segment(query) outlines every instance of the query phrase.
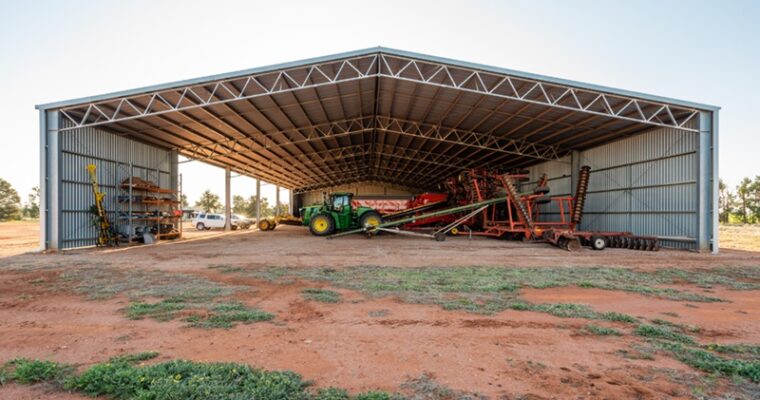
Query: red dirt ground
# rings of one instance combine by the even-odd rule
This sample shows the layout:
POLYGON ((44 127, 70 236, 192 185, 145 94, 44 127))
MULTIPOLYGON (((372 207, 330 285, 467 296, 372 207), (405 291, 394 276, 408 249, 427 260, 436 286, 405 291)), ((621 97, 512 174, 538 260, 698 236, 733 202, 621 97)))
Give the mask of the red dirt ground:
MULTIPOLYGON (((391 298, 370 299, 357 292, 339 290, 345 298, 339 305, 304 301, 300 289, 324 285, 300 282, 287 286, 220 273, 207 267, 222 264, 251 266, 338 267, 364 264, 390 266, 435 266, 488 265, 529 267, 562 266, 627 266, 641 269, 760 265, 760 253, 727 251, 715 256, 680 251, 640 252, 621 250, 566 252, 549 246, 480 239, 453 238, 442 243, 383 235, 370 241, 358 236, 330 241, 309 236, 305 230, 284 226, 272 232, 238 232, 188 241, 116 250, 80 250, 56 254, 26 254, 0 259, 0 363, 18 356, 49 359, 86 366, 119 354, 154 350, 160 352, 159 360, 183 358, 199 361, 235 361, 269 369, 293 369, 319 386, 340 386, 355 392, 372 389, 396 390, 407 380, 428 372, 440 383, 453 389, 479 392, 490 397, 531 395, 535 398, 692 398, 688 384, 675 378, 699 373, 664 354, 652 360, 623 358, 617 351, 630 348, 633 336, 602 337, 579 334, 587 320, 558 318, 542 313, 509 311, 487 316, 442 309, 438 306, 407 304, 391 298), (38 279, 51 283, 60 271, 49 267, 99 265, 105 268, 145 268, 201 275, 220 282, 252 287, 239 299, 277 315, 273 322, 241 325, 229 330, 186 329, 181 322, 132 321, 118 311, 129 303, 125 298, 91 302, 76 294, 53 292, 38 279), (388 310, 383 317, 371 317, 370 311, 388 310)), ((731 300, 727 303, 698 303, 694 309, 682 302, 667 301, 635 294, 572 287, 521 291, 526 300, 540 302, 571 302, 588 304, 600 311, 613 311, 701 326, 700 341, 724 343, 760 343, 760 297, 757 292, 714 289, 712 295, 731 300)), ((11 384, 0 388, 0 398, 42 398, 75 399, 81 397, 11 384)), ((603 322, 598 324, 626 330, 625 325, 603 322)))

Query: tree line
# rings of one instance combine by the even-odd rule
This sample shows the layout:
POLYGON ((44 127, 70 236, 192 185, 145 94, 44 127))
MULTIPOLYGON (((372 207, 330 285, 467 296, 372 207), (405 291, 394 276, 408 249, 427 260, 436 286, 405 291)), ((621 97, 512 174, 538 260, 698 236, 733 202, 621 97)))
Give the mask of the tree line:
POLYGON ((721 178, 719 182, 719 219, 721 223, 740 223, 749 224, 760 223, 760 175, 752 179, 748 177, 743 178, 732 191, 721 178))
POLYGON ((20 220, 21 218, 35 219, 39 218, 39 187, 32 188, 32 193, 28 195, 27 201, 22 204, 21 199, 18 193, 7 180, 0 178, 0 221, 20 220))
MULTIPOLYGON (((237 195, 232 196, 232 212, 236 214, 241 214, 250 217, 256 217, 257 200, 255 196, 251 196, 246 199, 243 196, 237 195)), ((205 190, 201 195, 198 201, 194 205, 205 212, 217 212, 224 209, 219 196, 213 193, 209 190, 205 190)), ((275 215, 275 205, 270 205, 267 197, 261 197, 261 217, 269 217, 275 215)), ((288 203, 280 203, 277 215, 283 215, 288 213, 288 203)), ((186 206, 183 203, 183 208, 186 206)))

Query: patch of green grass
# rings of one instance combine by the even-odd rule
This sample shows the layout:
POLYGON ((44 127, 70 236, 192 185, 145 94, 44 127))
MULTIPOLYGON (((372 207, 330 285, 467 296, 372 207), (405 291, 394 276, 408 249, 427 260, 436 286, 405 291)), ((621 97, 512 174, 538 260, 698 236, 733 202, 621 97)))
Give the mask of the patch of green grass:
POLYGON ((665 342, 659 342, 658 345, 663 349, 672 353, 676 359, 688 365, 706 372, 727 376, 737 376, 748 379, 753 382, 760 383, 760 361, 755 360, 749 361, 723 358, 701 349, 690 348, 679 343, 665 342))
POLYGON ((130 303, 126 310, 126 316, 130 319, 143 319, 147 317, 159 320, 160 321, 166 321, 174 319, 177 312, 185 309, 187 305, 183 302, 180 302, 165 300, 155 303, 148 303, 138 302, 130 303))
POLYGON ((683 333, 687 332, 692 333, 698 333, 701 329, 697 326, 691 325, 687 325, 671 322, 666 320, 658 319, 654 319, 650 321, 656 325, 665 326, 669 328, 677 330, 683 333))
POLYGON ((417 378, 409 380, 400 386, 404 392, 409 394, 408 398, 411 400, 424 400, 428 399, 433 400, 483 400, 487 398, 477 393, 465 392, 451 389, 439 383, 429 374, 424 373, 417 378))
POLYGON ((348 392, 345 389, 330 387, 328 388, 319 389, 316 396, 315 395, 315 400, 349 400, 348 392))
POLYGON ((723 286, 733 290, 756 290, 760 289, 760 267, 722 267, 700 270, 663 269, 657 271, 657 275, 663 278, 676 282, 681 281, 696 285, 703 288, 711 288, 715 286, 723 286))
POLYGON ((204 318, 198 315, 194 315, 186 318, 184 322, 188 322, 191 327, 196 327, 208 329, 220 328, 227 329, 234 327, 237 322, 248 324, 258 322, 273 320, 274 315, 254 308, 247 308, 243 306, 239 307, 228 307, 226 306, 215 309, 216 312, 212 313, 204 318))
POLYGON ((513 303, 512 308, 518 310, 524 310, 542 312, 563 318, 578 318, 600 320, 604 320, 616 322, 634 323, 637 320, 631 316, 619 313, 611 312, 607 312, 603 313, 595 311, 587 305, 570 303, 538 304, 522 303, 513 303))
POLYGON ((635 328, 634 333, 639 336, 653 339, 670 341, 693 345, 695 342, 693 338, 689 336, 676 332, 672 328, 665 326, 641 324, 635 328))
POLYGON ((184 319, 191 327, 214 328, 231 328, 237 323, 248 323, 273 319, 272 315, 256 309, 250 309, 241 304, 229 302, 229 298, 235 293, 241 290, 250 290, 250 287, 240 287, 221 284, 207 279, 186 274, 144 270, 129 270, 86 268, 80 268, 64 272, 57 287, 85 295, 89 299, 93 300, 110 298, 120 295, 128 296, 132 302, 123 310, 128 318, 135 319, 151 318, 160 321, 169 321, 189 312, 198 311, 207 317, 192 315, 184 319))
POLYGON ((197 363, 189 361, 177 360, 149 366, 136 366, 123 362, 110 362, 96 365, 68 381, 66 387, 91 396, 104 396, 119 399, 238 399, 277 400, 283 399, 305 400, 310 398, 307 382, 294 372, 273 372, 255 369, 246 365, 229 363, 197 363))
POLYGON ((134 300, 139 300, 150 298, 170 299, 174 298, 181 299, 186 302, 207 302, 222 297, 229 296, 238 291, 246 288, 220 284, 204 278, 182 273, 170 273, 162 271, 133 269, 127 270, 111 268, 98 268, 89 267, 67 270, 62 273, 57 283, 58 288, 81 294, 92 300, 109 299, 121 295, 125 295, 134 300))
POLYGON ((654 352, 651 348, 642 346, 637 344, 631 345, 631 350, 623 349, 617 351, 617 354, 624 358, 628 359, 637 360, 655 360, 654 352))
POLYGON ((3 367, 0 367, 0 386, 3 386, 6 382, 10 380, 10 375, 8 371, 3 367))
POLYGON ((601 326, 593 324, 589 324, 584 327, 584 331, 594 335, 603 336, 621 336, 622 334, 621 332, 615 329, 601 326))
MULTIPOLYGON (((657 272, 642 272, 624 268, 589 268, 585 267, 563 268, 509 268, 487 267, 457 267, 447 268, 431 267, 407 268, 368 266, 359 266, 339 269, 329 268, 299 268, 269 267, 236 271, 253 277, 275 281, 294 278, 315 281, 325 281, 337 286, 361 291, 374 295, 400 295, 412 297, 429 296, 443 293, 478 294, 497 298, 514 297, 521 288, 542 288, 573 286, 629 292, 676 301, 713 302, 723 300, 701 294, 661 286, 684 281, 684 276, 657 272)), ((720 281, 731 287, 743 287, 736 278, 725 277, 720 281)), ((691 272, 685 276, 692 280, 698 279, 701 275, 691 272)), ((707 271, 702 275, 711 273, 707 271)))
POLYGON ((386 392, 378 391, 371 391, 358 394, 354 397, 354 400, 403 400, 402 396, 394 394, 390 394, 386 392))
POLYGON ((61 364, 53 361, 34 360, 23 358, 16 358, 7 364, 12 369, 9 375, 10 379, 25 384, 51 381, 56 382, 64 378, 73 371, 73 367, 65 364, 61 364))
POLYGON ((121 362, 126 363, 138 363, 144 361, 150 360, 158 357, 159 353, 154 351, 150 352, 144 352, 132 354, 129 354, 113 357, 108 362, 119 363, 121 362))
POLYGON ((305 288, 301 292, 305 299, 327 303, 337 303, 341 301, 341 295, 334 291, 325 289, 315 288, 305 288))
POLYGON ((760 359, 760 345, 754 344, 709 344, 702 347, 705 349, 719 353, 743 356, 760 359))

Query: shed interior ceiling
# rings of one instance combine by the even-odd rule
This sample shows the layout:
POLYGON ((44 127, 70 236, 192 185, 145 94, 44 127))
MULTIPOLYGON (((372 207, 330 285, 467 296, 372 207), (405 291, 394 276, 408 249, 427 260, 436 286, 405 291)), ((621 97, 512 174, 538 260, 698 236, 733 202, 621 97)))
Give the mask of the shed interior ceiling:
POLYGON ((471 167, 523 167, 560 158, 574 150, 582 150, 638 133, 654 126, 685 127, 699 110, 687 107, 598 92, 532 80, 496 72, 378 52, 223 79, 69 106, 60 109, 73 127, 94 125, 138 140, 177 150, 180 154, 298 191, 303 191, 361 181, 381 181, 423 190, 434 187, 440 180, 471 167))

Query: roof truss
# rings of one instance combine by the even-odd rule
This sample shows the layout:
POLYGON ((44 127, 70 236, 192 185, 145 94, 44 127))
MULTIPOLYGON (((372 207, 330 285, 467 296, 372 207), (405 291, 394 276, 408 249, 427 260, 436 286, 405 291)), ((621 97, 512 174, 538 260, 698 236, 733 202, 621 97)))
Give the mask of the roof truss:
POLYGON ((204 161, 301 191, 367 180, 392 182, 413 187, 429 187, 452 173, 477 165, 499 165, 509 158, 516 165, 561 158, 577 146, 613 136, 607 129, 622 135, 633 133, 649 127, 666 127, 696 132, 694 121, 699 109, 631 96, 471 66, 379 51, 358 55, 167 88, 61 107, 64 130, 100 126, 176 150, 189 158, 204 161), (412 104, 422 98, 429 103, 421 118, 412 118, 412 104), (381 115, 382 90, 394 99, 388 111, 381 115), (342 101, 348 95, 358 102, 358 112, 347 110, 342 101), (432 120, 434 104, 439 104, 439 122, 432 120), (397 102, 411 105, 404 111, 394 111, 397 102), (397 85, 414 84, 412 92, 397 85), (325 106, 336 100, 339 108, 325 106), (392 83, 381 89, 381 80, 392 83), (359 88, 346 95, 345 88, 359 88))

